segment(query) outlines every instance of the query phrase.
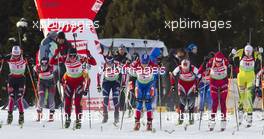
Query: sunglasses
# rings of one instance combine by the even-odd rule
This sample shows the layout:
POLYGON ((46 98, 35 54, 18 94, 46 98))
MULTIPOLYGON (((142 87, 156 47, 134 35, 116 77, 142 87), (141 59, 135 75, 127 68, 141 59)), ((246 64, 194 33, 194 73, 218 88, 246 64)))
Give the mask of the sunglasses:
POLYGON ((45 65, 49 62, 45 61, 42 61, 41 64, 43 65, 45 65))

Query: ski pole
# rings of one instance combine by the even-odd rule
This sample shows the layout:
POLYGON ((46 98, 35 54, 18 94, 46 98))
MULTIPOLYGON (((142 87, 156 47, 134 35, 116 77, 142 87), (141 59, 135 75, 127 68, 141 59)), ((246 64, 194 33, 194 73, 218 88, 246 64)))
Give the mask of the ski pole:
POLYGON ((206 86, 208 85, 204 84, 203 89, 204 91, 202 97, 202 105, 200 109, 200 113, 199 124, 198 130, 200 130, 202 118, 203 113, 204 109, 205 98, 206 88, 206 86))
MULTIPOLYGON (((264 89, 263 91, 264 85, 263 87, 264 84, 262 82, 264 81, 262 80, 263 78, 261 75, 261 84, 262 90, 261 88, 262 93, 261 91, 262 95, 262 99, 261 97, 262 101, 262 109, 261 107, 263 114, 263 116, 264 116, 264 99, 263 94, 264 96, 264 89)), ((261 71, 263 68, 263 62, 262 64, 263 60, 263 55, 262 57, 263 53, 263 48, 261 47, 259 47, 259 52, 261 56, 261 60, 260 58, 261 64, 261 71)), ((264 117, 263 118, 262 116, 263 121, 264 119, 264 117)))
MULTIPOLYGON (((237 112, 238 108, 237 110, 236 98, 234 94, 233 93, 233 97, 235 109, 235 115, 237 127, 237 131, 239 131, 238 114, 238 110, 237 112)), ((232 87, 234 90, 234 85, 233 81, 234 83, 233 74, 233 68, 231 65, 230 69, 231 67, 230 79, 229 84, 232 83, 232 87)), ((239 96, 239 93, 238 94, 239 96)))
POLYGON ((160 124, 160 130, 162 130, 162 120, 161 107, 161 86, 160 75, 158 72, 158 88, 159 102, 159 110, 160 124))
POLYGON ((90 95, 90 91, 86 92, 88 93, 88 105, 89 119, 89 124, 90 130, 92 128, 91 125, 91 103, 90 99, 91 101, 90 95))
POLYGON ((36 89, 33 79, 31 71, 28 64, 28 61, 29 60, 25 59, 27 64, 26 65, 30 78, 33 89, 35 97, 36 104, 37 106, 38 98, 37 89, 36 89))
POLYGON ((145 41, 143 42, 145 47, 145 52, 147 55, 147 42, 148 44, 147 40, 143 40, 145 41))
POLYGON ((63 124, 64 120, 63 117, 63 113, 64 99, 63 93, 62 93, 60 81, 61 81, 60 72, 60 68, 59 55, 57 59, 58 65, 58 73, 57 71, 58 77, 57 86, 59 94, 60 94, 61 100, 62 103, 60 107, 61 115, 61 124, 62 128, 64 128, 63 124))
MULTIPOLYGON (((57 60, 58 68, 57 77, 58 75, 57 88, 60 95, 61 103, 60 107, 61 115, 61 126, 63 130, 64 127, 63 122, 64 124, 63 114, 64 100, 65 100, 64 97, 63 90, 61 90, 61 82, 60 84, 61 80, 61 76, 60 65, 60 60, 59 62, 60 55, 58 55, 57 60)), ((68 52, 69 54, 69 50, 68 48, 68 52)))
POLYGON ((252 40, 252 34, 253 28, 249 28, 249 44, 251 44, 252 40))
POLYGON ((4 61, 4 59, 1 60, 0 72, 1 74, 2 70, 4 61))
POLYGON ((75 46, 76 49, 77 46, 76 41, 77 33, 73 33, 74 42, 75 46))
MULTIPOLYGON (((126 109, 127 109, 127 104, 126 106, 128 98, 128 93, 125 93, 125 101, 123 105, 123 109, 121 121, 120 130, 122 130, 123 122, 124 117, 126 109)), ((126 79, 126 77, 125 78, 126 85, 129 80, 129 77, 126 73, 125 77, 126 76, 128 76, 128 79, 126 79)), ((121 93, 124 92, 125 88, 123 88, 121 92, 121 93)), ((122 80, 121 83, 122 85, 122 80)))
MULTIPOLYGON (((186 93, 185 96, 185 108, 184 106, 185 112, 183 112, 189 114, 189 117, 188 115, 190 121, 191 116, 190 118, 189 104, 188 97, 186 93)), ((184 126, 184 130, 187 131, 188 124, 185 124, 184 126)), ((186 123, 186 120, 184 115, 186 114, 183 114, 184 119, 184 123, 186 123)))
POLYGON ((221 51, 221 42, 222 41, 218 40, 218 51, 221 51))

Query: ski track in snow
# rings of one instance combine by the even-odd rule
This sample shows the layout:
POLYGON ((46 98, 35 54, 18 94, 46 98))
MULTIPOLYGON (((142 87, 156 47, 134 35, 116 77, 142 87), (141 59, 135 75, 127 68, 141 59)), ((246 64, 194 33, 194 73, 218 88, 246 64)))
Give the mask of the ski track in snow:
MULTIPOLYGON (((165 114, 176 114, 174 113, 163 113, 163 119, 162 131, 160 130, 159 125, 159 114, 156 112, 154 112, 154 116, 153 127, 157 131, 154 133, 145 131, 146 127, 141 124, 141 128, 140 131, 133 131, 134 123, 134 118, 128 118, 127 114, 126 112, 122 130, 120 131, 119 127, 115 127, 113 124, 113 112, 109 112, 109 119, 107 124, 101 124, 101 120, 92 120, 92 129, 89 128, 89 121, 85 119, 80 130, 73 130, 72 126, 75 118, 72 118, 72 123, 70 129, 62 129, 60 119, 55 119, 55 122, 49 123, 45 121, 39 122, 35 122, 36 112, 34 108, 30 108, 25 111, 25 121, 24 125, 22 129, 18 126, 18 112, 14 111, 13 115, 14 115, 13 123, 10 125, 6 125, 7 111, 1 110, 0 113, 0 120, 4 122, 0 131, 0 135, 1 139, 56 139, 71 139, 75 138, 82 139, 87 139, 91 138, 98 139, 161 139, 217 139, 257 139, 264 138, 264 135, 261 134, 264 125, 264 121, 257 120, 253 121, 253 126, 250 128, 245 128, 245 124, 240 126, 240 130, 241 131, 236 131, 235 124, 235 119, 228 121, 226 131, 220 133, 220 124, 218 120, 214 131, 209 133, 208 126, 208 121, 202 121, 201 130, 198 130, 199 121, 197 119, 194 125, 188 127, 186 132, 181 124, 177 126, 174 118, 174 122, 169 121, 165 119, 165 114), (167 130, 169 131, 174 130, 176 131, 170 134, 163 130, 167 130), (231 135, 235 130, 234 135, 231 135)), ((57 117, 60 117, 60 110, 56 110, 57 117)), ((142 120, 145 124, 146 122, 145 114, 142 120)), ((44 110, 44 114, 48 114, 48 110, 44 110)), ((99 113, 94 111, 91 113, 99 113)), ((85 114, 89 111, 84 111, 85 114)), ((121 119, 121 112, 120 117, 121 119)))

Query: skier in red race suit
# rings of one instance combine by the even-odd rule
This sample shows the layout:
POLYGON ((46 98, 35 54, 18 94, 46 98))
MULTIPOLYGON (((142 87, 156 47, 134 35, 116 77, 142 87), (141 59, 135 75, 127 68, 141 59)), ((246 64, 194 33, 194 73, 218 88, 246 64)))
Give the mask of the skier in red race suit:
POLYGON ((221 112, 221 129, 222 131, 225 130, 226 126, 226 110, 227 112, 226 102, 228 91, 228 68, 229 62, 227 58, 220 52, 217 52, 212 59, 211 57, 208 62, 206 62, 207 60, 200 66, 199 71, 201 74, 206 68, 210 68, 209 74, 210 78, 210 88, 212 100, 212 107, 211 118, 209 123, 209 127, 210 131, 214 130, 215 124, 216 124, 215 119, 216 119, 217 109, 219 104, 219 100, 220 100, 221 112))
POLYGON ((65 124, 65 128, 69 128, 71 122, 71 118, 72 100, 74 94, 74 99, 75 108, 76 120, 76 129, 80 129, 81 127, 81 121, 82 113, 81 100, 83 95, 86 95, 87 89, 88 91, 88 87, 87 84, 85 89, 84 86, 89 80, 88 74, 83 67, 83 63, 87 63, 91 65, 96 65, 96 61, 95 60, 88 51, 87 54, 87 58, 81 58, 77 55, 77 51, 75 48, 71 48, 68 53, 66 58, 62 57, 58 59, 55 59, 56 55, 53 56, 50 62, 52 64, 56 63, 58 61, 63 61, 65 64, 66 68, 66 72, 63 77, 62 81, 64 89, 64 93, 65 105, 64 109, 66 114, 65 115, 66 119, 65 124))
POLYGON ((19 121, 18 119, 19 125, 22 125, 24 122, 24 113, 23 98, 25 91, 25 72, 27 64, 27 62, 25 58, 23 57, 21 48, 19 47, 21 46, 13 46, 12 50, 11 55, 3 57, 2 59, 9 64, 10 73, 8 76, 8 81, 7 88, 9 96, 8 115, 7 120, 7 124, 11 124, 13 120, 13 111, 15 103, 17 103, 18 107, 19 115, 19 121))
POLYGON ((185 116, 184 117, 185 107, 187 106, 189 113, 189 124, 193 124, 194 122, 194 114, 193 116, 194 110, 195 102, 195 98, 197 95, 196 88, 197 80, 202 76, 198 73, 198 69, 195 66, 191 65, 189 60, 187 59, 183 59, 181 63, 181 65, 177 66, 171 75, 170 79, 172 88, 170 89, 174 90, 175 89, 174 86, 175 82, 174 77, 175 75, 177 79, 178 77, 178 93, 180 101, 178 102, 180 103, 179 106, 180 109, 179 114, 179 124, 182 124, 185 116))

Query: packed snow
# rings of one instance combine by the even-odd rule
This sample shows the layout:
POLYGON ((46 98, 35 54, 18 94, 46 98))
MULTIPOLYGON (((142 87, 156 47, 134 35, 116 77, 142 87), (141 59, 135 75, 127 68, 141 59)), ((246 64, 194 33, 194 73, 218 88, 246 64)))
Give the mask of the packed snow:
MULTIPOLYGON (((42 122, 35 122, 36 116, 36 109, 32 107, 25 110, 25 122, 22 129, 18 124, 18 112, 14 110, 14 119, 11 125, 6 125, 7 111, 2 109, 0 112, 0 119, 3 124, 0 130, 1 139, 51 139, 55 138, 66 139, 71 139, 75 138, 82 139, 94 138, 99 139, 117 139, 121 138, 132 139, 144 139, 148 138, 155 139, 165 139, 169 138, 190 139, 188 138, 203 139, 211 138, 216 139, 245 139, 252 138, 256 139, 264 137, 263 132, 264 124, 264 120, 261 120, 262 112, 255 112, 253 126, 249 128, 246 128, 245 125, 241 125, 239 131, 236 131, 236 126, 234 116, 233 114, 230 114, 229 120, 227 124, 227 129, 223 132, 220 131, 220 124, 218 120, 215 130, 211 132, 208 129, 208 120, 204 120, 203 119, 200 132, 198 129, 199 121, 200 120, 196 119, 195 124, 188 127, 186 131, 184 130, 183 125, 177 125, 177 114, 174 112, 162 112, 162 130, 160 130, 159 119, 159 112, 154 112, 153 128, 154 128, 153 132, 147 131, 145 129, 144 123, 146 123, 146 119, 144 116, 141 121, 141 127, 140 131, 133 131, 134 121, 133 116, 129 118, 127 112, 124 117, 124 122, 122 130, 120 130, 120 123, 118 127, 113 125, 113 112, 109 112, 109 119, 107 124, 101 124, 101 117, 100 111, 92 111, 92 129, 89 128, 88 111, 84 111, 84 118, 81 130, 76 130, 73 127, 74 117, 72 117, 72 121, 71 128, 67 129, 62 129, 60 109, 56 110, 55 121, 52 123, 47 122, 48 110, 44 111, 44 116, 42 122)), ((120 118, 121 118, 122 113, 121 111, 120 118)), ((206 114, 203 115, 206 117, 206 114)))

